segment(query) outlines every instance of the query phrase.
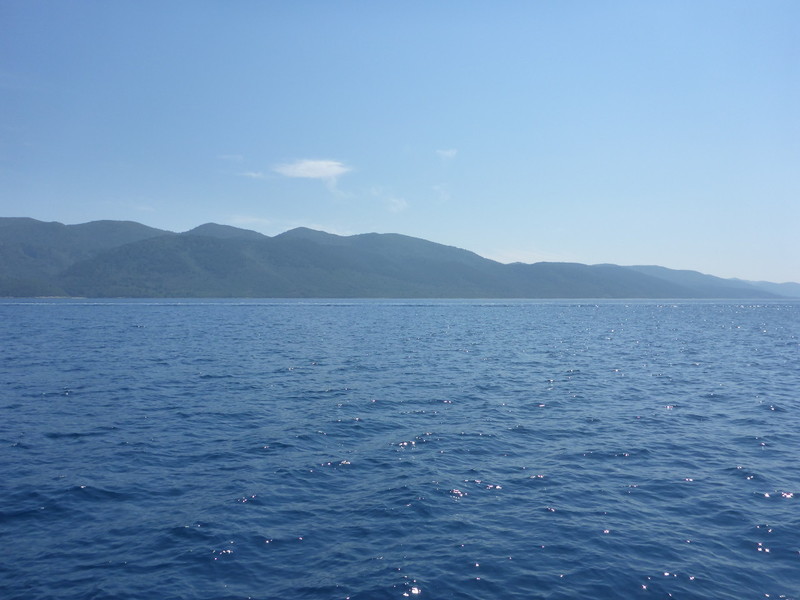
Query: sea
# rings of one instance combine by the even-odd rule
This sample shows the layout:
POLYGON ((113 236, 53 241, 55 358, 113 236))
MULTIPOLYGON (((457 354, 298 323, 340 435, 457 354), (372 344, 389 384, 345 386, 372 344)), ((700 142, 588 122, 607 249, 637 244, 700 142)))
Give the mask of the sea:
POLYGON ((800 599, 800 301, 161 300, 5 299, 0 301, 0 590, 2 599, 420 599, 800 599))

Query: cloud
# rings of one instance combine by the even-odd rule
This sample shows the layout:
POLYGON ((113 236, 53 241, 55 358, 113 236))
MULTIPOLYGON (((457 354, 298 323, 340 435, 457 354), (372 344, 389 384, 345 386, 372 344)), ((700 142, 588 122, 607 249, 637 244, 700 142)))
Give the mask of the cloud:
POLYGON ((272 225, 272 221, 265 218, 255 216, 238 214, 234 214, 229 217, 228 221, 229 223, 237 226, 248 225, 252 225, 265 226, 272 225))
POLYGON ((408 208, 408 202, 401 198, 396 198, 392 197, 387 200, 387 209, 393 213, 397 213, 402 211, 408 208))
POLYGON ((273 167, 273 171, 288 177, 333 180, 342 175, 353 170, 341 162, 332 160, 313 160, 305 159, 279 165, 273 167))
POLYGON ((440 203, 445 203, 451 201, 451 195, 449 190, 447 186, 443 184, 433 185, 432 190, 436 193, 437 199, 440 203))
POLYGON ((375 198, 391 213, 398 213, 404 211, 409 207, 409 203, 404 199, 393 194, 381 186, 374 186, 369 189, 369 193, 375 198))
POLYGON ((440 149, 436 151, 439 156, 443 159, 453 159, 457 155, 458 151, 457 149, 440 149))
POLYGON ((240 176, 256 179, 262 179, 266 178, 265 174, 261 172, 251 172, 247 172, 239 173, 240 176))

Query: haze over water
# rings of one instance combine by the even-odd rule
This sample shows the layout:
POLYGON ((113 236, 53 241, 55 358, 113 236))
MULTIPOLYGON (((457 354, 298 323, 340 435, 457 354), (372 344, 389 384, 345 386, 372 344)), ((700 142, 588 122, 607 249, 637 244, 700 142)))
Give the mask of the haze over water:
POLYGON ((455 301, 5 301, 0 302, 0 533, 6 550, 0 568, 3 598, 306 598, 310 599, 501 598, 797 598, 800 587, 799 347, 800 303, 455 301))

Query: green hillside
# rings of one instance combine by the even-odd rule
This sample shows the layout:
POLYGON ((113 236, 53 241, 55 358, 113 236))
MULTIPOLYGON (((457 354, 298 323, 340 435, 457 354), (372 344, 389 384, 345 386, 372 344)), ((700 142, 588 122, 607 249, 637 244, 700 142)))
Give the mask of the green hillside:
POLYGON ((7 218, 0 220, 0 295, 18 297, 59 295, 93 297, 367 297, 536 298, 770 298, 779 296, 754 284, 658 267, 629 267, 567 263, 501 264, 465 250, 399 234, 368 234, 340 236, 301 227, 273 237, 243 229, 210 223, 181 234, 155 229, 134 222, 102 221, 76 225, 7 218))

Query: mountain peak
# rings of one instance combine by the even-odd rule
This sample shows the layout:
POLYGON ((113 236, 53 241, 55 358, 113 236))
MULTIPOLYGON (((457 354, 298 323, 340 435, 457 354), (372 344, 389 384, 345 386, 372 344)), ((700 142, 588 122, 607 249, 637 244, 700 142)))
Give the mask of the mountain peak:
POLYGON ((344 237, 319 230, 312 229, 307 227, 298 227, 284 232, 276 236, 275 239, 290 240, 301 240, 310 241, 318 243, 336 243, 344 239, 344 237))
POLYGON ((254 231, 227 225, 223 225, 215 223, 205 223, 186 232, 182 235, 194 235, 218 238, 219 239, 238 239, 261 240, 269 237, 254 231))

